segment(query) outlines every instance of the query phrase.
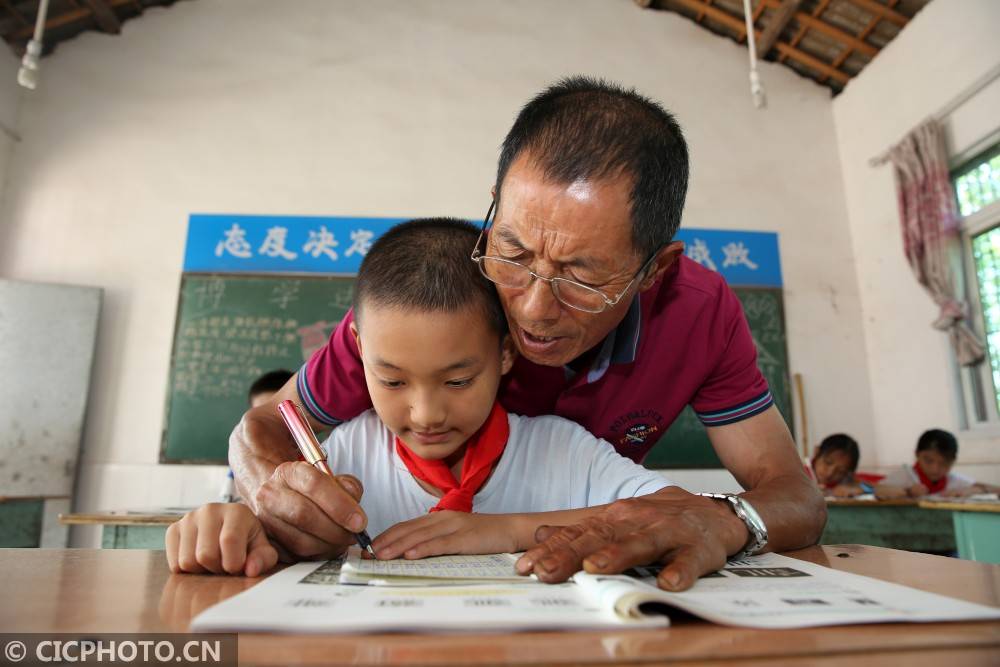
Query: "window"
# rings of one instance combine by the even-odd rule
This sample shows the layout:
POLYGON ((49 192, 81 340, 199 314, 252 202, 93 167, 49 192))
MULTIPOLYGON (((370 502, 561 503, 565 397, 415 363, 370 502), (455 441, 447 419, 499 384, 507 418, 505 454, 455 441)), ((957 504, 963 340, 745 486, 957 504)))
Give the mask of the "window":
POLYGON ((951 174, 962 223, 967 299, 971 308, 970 326, 985 339, 987 350, 987 360, 978 366, 962 370, 962 387, 969 426, 1000 426, 1000 144, 959 165, 951 174))
POLYGON ((1000 145, 986 154, 982 154, 953 172, 953 181, 961 217, 968 217, 995 202, 1000 201, 1000 145))

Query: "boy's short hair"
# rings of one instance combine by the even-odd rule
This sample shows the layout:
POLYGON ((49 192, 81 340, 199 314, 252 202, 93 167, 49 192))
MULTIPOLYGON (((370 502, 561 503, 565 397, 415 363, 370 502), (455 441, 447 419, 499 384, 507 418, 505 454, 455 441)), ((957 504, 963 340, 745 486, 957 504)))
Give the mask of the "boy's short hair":
POLYGON ((931 429, 924 432, 918 440, 916 448, 917 453, 928 450, 936 451, 949 461, 956 461, 958 450, 958 443, 956 437, 950 432, 940 429, 931 429))
POLYGON ((858 444, 853 438, 846 434, 840 433, 828 436, 824 439, 819 446, 818 455, 821 456, 831 452, 840 451, 844 452, 848 456, 850 463, 850 471, 852 472, 856 470, 859 460, 860 453, 858 444))
POLYGON ((252 401, 253 397, 259 394, 267 392, 277 392, 282 388, 293 375, 293 372, 285 369, 279 369, 265 373, 259 377, 252 383, 248 392, 248 402, 252 401))
POLYGON ((372 245, 360 266, 355 284, 353 304, 356 319, 361 320, 365 305, 370 304, 398 309, 437 312, 455 312, 470 307, 476 308, 486 317, 489 327, 502 338, 508 331, 507 320, 493 283, 483 276, 471 256, 480 233, 479 228, 466 221, 452 218, 426 218, 401 223, 391 228, 372 245))

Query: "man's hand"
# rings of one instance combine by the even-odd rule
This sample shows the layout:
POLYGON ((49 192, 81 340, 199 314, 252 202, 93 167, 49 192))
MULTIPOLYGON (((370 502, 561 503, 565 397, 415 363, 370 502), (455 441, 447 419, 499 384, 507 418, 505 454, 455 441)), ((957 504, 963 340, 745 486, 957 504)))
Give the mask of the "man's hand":
POLYGON ((748 540, 747 528, 727 504, 692 494, 677 487, 668 487, 650 495, 614 502, 598 514, 566 527, 541 527, 535 535, 540 545, 527 551, 517 563, 517 571, 522 574, 534 573, 544 582, 562 582, 581 569, 594 573, 618 573, 634 566, 660 563, 665 565, 656 581, 661 588, 674 591, 689 588, 700 576, 720 569, 725 565, 727 556, 743 547, 748 540))
POLYGON ((352 534, 364 530, 367 520, 358 503, 363 493, 363 488, 359 480, 349 475, 341 475, 334 478, 321 472, 305 461, 282 463, 276 468, 272 477, 259 488, 255 499, 258 510, 257 516, 269 535, 276 540, 295 557, 306 559, 329 558, 343 553, 356 540, 352 534))
POLYGON ((483 554, 513 552, 518 550, 514 524, 517 515, 472 514, 445 510, 432 513, 392 526, 373 540, 373 546, 379 559, 405 558, 415 559, 448 554, 483 554))
MULTIPOLYGON (((360 482, 353 477, 338 476, 339 484, 305 463, 298 461, 299 453, 287 427, 277 411, 277 405, 284 400, 302 401, 297 389, 297 373, 267 403, 247 411, 230 436, 229 460, 240 495, 257 516, 271 537, 282 546, 292 559, 325 557, 338 554, 354 541, 348 531, 357 532, 364 529, 367 519, 358 502, 363 492, 360 482)), ((310 425, 315 431, 324 427, 309 416, 310 425)))

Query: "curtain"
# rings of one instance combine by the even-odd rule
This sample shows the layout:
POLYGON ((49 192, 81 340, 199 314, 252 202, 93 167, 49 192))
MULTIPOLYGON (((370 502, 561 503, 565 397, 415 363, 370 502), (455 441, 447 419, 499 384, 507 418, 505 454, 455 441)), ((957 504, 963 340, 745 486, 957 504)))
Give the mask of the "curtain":
POLYGON ((931 325, 947 333, 960 364, 964 366, 975 365, 984 359, 984 346, 967 325, 968 305, 956 295, 956 277, 959 253, 959 222, 941 126, 935 119, 929 119, 914 130, 878 161, 891 162, 894 168, 903 241, 904 253, 919 284, 925 288, 939 308, 939 316, 931 325))

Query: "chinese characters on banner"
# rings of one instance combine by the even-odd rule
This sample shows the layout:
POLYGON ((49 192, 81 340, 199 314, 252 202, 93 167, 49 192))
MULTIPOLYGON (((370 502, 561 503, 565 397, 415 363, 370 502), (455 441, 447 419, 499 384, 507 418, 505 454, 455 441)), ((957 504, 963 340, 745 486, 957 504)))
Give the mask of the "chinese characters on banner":
MULTIPOLYGON (((295 217, 275 216, 190 215, 184 266, 186 272, 251 273, 299 273, 354 274, 375 240, 402 218, 295 217)), ((685 242, 685 255, 694 262, 722 274, 731 286, 781 287, 782 282, 776 233, 680 228, 676 239, 685 242)))

